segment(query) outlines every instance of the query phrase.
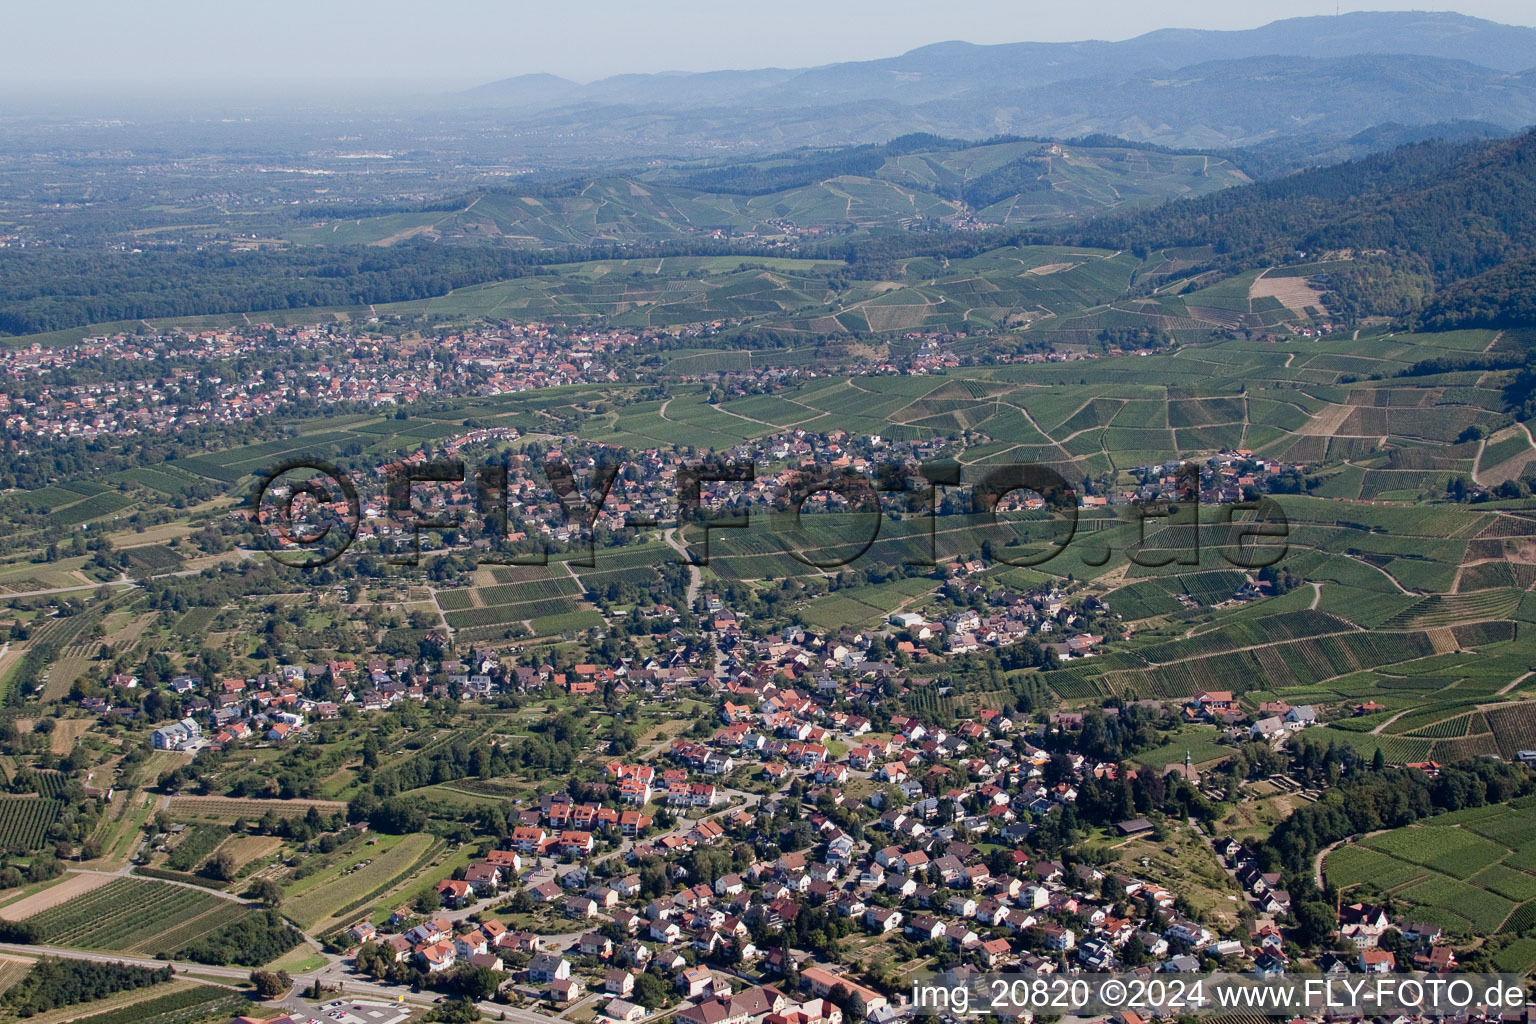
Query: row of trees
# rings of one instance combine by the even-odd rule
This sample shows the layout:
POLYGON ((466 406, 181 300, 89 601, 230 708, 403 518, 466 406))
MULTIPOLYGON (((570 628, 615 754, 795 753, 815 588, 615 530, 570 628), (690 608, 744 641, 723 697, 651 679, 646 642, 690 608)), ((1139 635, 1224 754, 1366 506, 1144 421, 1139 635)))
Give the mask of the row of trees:
POLYGON ((20 1017, 28 1017, 54 1009, 104 998, 114 994, 170 981, 174 970, 168 966, 156 969, 131 966, 120 963, 44 958, 4 996, 4 1003, 20 1017))

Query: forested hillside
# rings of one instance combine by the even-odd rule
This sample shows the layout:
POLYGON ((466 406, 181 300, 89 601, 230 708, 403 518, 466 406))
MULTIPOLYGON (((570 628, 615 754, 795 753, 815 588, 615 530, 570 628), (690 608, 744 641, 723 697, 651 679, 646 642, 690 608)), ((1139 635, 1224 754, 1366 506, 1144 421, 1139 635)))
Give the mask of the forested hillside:
POLYGON ((1527 257, 1513 261, 1471 278, 1456 282, 1437 294, 1419 319, 1422 326, 1430 330, 1458 329, 1464 327, 1490 327, 1499 328, 1536 325, 1536 258, 1527 257))
MULTIPOLYGON (((1536 253, 1536 135, 1529 132, 1507 140, 1453 144, 1436 141, 1414 144, 1367 158, 1139 212, 1110 215, 1071 236, 1078 243, 1143 251, 1171 246, 1210 247, 1214 266, 1230 271, 1267 264, 1299 253, 1355 256, 1351 265, 1330 272, 1331 307, 1350 315, 1414 313, 1434 288, 1446 288, 1536 253)), ((1480 285, 1455 290, 1430 314, 1442 323, 1529 323, 1518 302, 1493 301, 1480 285)), ((1512 301, 1529 276, 1513 269, 1482 282, 1512 301)))

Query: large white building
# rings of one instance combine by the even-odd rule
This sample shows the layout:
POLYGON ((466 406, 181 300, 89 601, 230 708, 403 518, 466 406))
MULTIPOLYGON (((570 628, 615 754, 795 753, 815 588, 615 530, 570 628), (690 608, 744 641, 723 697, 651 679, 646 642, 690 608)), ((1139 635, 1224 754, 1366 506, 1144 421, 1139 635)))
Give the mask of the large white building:
POLYGON ((178 722, 155 730, 152 735, 154 748, 164 750, 184 750, 195 744, 201 737, 200 726, 191 718, 186 718, 178 722))

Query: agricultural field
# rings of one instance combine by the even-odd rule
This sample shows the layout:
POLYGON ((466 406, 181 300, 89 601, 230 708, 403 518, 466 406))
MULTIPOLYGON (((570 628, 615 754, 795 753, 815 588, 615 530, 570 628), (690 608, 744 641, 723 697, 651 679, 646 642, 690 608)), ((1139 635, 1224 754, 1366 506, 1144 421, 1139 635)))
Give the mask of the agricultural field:
POLYGON ((288 912, 301 927, 320 932, 330 930, 322 926, 332 918, 351 914, 362 916, 361 906, 369 900, 381 896, 421 866, 437 845, 432 836, 414 835, 402 838, 387 837, 377 846, 364 845, 356 853, 331 870, 309 879, 289 890, 294 896, 288 912))
POLYGON ((0 911, 0 918, 9 921, 23 920, 76 899, 93 890, 109 884, 112 880, 110 875, 89 873, 69 873, 62 878, 5 905, 0 911))
POLYGON ((57 799, 5 796, 0 798, 0 845, 6 849, 27 852, 41 848, 46 839, 49 828, 57 818, 63 806, 63 802, 57 799))
POLYGON ((25 977, 33 969, 35 961, 22 957, 0 956, 0 995, 2 995, 25 977))
MULTIPOLYGON (((1177 455, 1198 456, 1246 444, 1258 455, 1323 463, 1326 480, 1315 493, 1323 499, 1435 498, 1450 472, 1472 473, 1480 446, 1456 443, 1460 432, 1472 426, 1497 427, 1496 398, 1473 397, 1434 378, 1403 386, 1343 381, 1363 366, 1386 374, 1454 350, 1438 335, 1396 335, 1272 347, 1239 340, 1191 345, 1140 360, 1132 376, 1113 364, 958 368, 943 377, 870 376, 810 383, 778 392, 706 404, 700 391, 626 406, 590 420, 583 435, 641 448, 661 444, 719 450, 770 431, 803 428, 907 439, 968 433, 966 463, 984 466, 999 458, 1044 462, 1069 474, 1127 471, 1177 455)), ((1026 276, 1062 288, 1075 273, 1107 272, 1082 253, 1067 254, 1075 271, 1026 276)), ((1002 250, 969 260, 985 280, 1004 286, 989 276, 1018 265, 1002 250)), ((1046 321, 1033 327, 1066 340, 1082 329, 1046 321)), ((1408 579, 1406 586, 1438 590, 1438 576, 1408 579)))
MULTIPOLYGON (((1306 336, 1289 330, 1325 315, 1308 275, 1251 273, 1149 292, 1140 286, 1163 265, 1194 258, 1069 247, 1013 246, 890 267, 892 281, 830 280, 837 266, 813 261, 659 258, 585 261, 378 310, 379 314, 566 318, 634 330, 713 322, 710 336, 744 346, 747 327, 773 330, 772 345, 712 349, 704 336, 630 354, 667 377, 455 398, 284 424, 264 441, 201 449, 162 467, 124 470, 81 490, 59 485, 0 497, 28 530, 85 526, 114 538, 111 560, 77 556, 0 567, 9 594, 77 585, 79 602, 13 600, 19 656, 42 647, 55 655, 28 704, 4 777, 73 756, 119 789, 93 833, 105 871, 128 863, 159 815, 187 826, 148 861, 157 878, 192 878, 216 855, 229 854, 239 876, 228 892, 276 884, 284 913, 314 938, 417 899, 471 859, 485 822, 601 772, 608 758, 710 733, 718 713, 699 682, 711 669, 750 671, 767 643, 801 629, 822 634, 800 665, 819 675, 836 647, 875 632, 905 680, 882 689, 880 704, 945 721, 985 707, 1030 716, 1107 701, 1181 703, 1200 690, 1233 690, 1250 718, 1266 700, 1316 707, 1314 737, 1392 761, 1457 761, 1536 748, 1530 632, 1536 625, 1536 525, 1527 500, 1452 502, 1452 478, 1480 479, 1526 459, 1497 380, 1480 373, 1409 373, 1428 361, 1484 351, 1495 332, 1306 336), (610 501, 664 514, 639 527, 610 518, 590 566, 579 541, 551 531, 547 566, 489 565, 467 546, 484 540, 473 529, 428 535, 421 567, 396 566, 365 540, 322 586, 301 587, 250 555, 239 502, 271 464, 304 453, 345 451, 358 468, 454 449, 467 427, 510 427, 511 439, 460 453, 468 461, 570 447, 633 461, 610 501), (886 495, 879 516, 766 511, 743 531, 664 526, 670 499, 638 467, 750 451, 765 482, 832 445, 875 464, 889 454, 954 463, 964 486, 1020 462, 1047 466, 1103 503, 989 508, 949 487, 933 520, 886 495), (288 695, 307 709, 299 740, 252 738, 203 755, 143 750, 140 720, 42 708, 101 694, 128 708, 181 672, 201 679, 196 697, 294 665, 306 667, 288 695), (946 657, 941 636, 898 650, 890 616, 911 611, 934 623, 968 606, 1010 616, 1045 588, 1065 600, 1016 651, 946 657), (483 658, 567 675, 576 664, 681 666, 683 696, 609 677, 599 687, 604 708, 543 683, 461 701, 445 677, 483 658), (1245 470, 1229 469, 1221 501, 1184 502, 1167 520, 1140 520, 1136 499, 1193 463, 1239 447, 1284 469, 1264 514, 1284 529, 1254 541, 1245 470), (409 677, 412 697, 386 709, 351 699, 321 718, 307 712, 347 687, 387 686, 380 674, 409 677), (737 635, 683 600, 687 588, 744 611, 737 635), (373 806, 367 832, 296 820, 373 806), (907 375, 884 368, 927 348, 949 365, 907 375), (401 836, 385 829, 400 802, 433 824, 401 836), (1131 360, 1111 353, 1141 329, 1157 342, 1131 360), (1000 345, 1073 358, 999 362, 1000 345), (1053 641, 1091 629, 1090 657, 1053 641), (228 826, 272 816, 287 823, 235 835, 228 826), (768 436, 808 439, 803 446, 753 447, 768 436), (1282 573, 1262 575, 1251 555, 1273 556, 1282 573), (685 567, 674 539, 709 561, 685 567), (100 579, 116 579, 115 597, 93 592, 100 579), (147 686, 110 680, 132 670, 147 686), (52 721, 52 744, 31 733, 52 721)), ((1437 821, 1339 848, 1326 866, 1345 885, 1377 884, 1459 933, 1519 931, 1536 916, 1535 822, 1437 821)), ((128 877, 86 883, 81 875, 9 906, 61 945, 146 954, 176 952, 253 912, 219 892, 128 877)), ((1147 839, 1114 848, 1184 882, 1211 918, 1236 923, 1235 895, 1203 845, 1173 828, 1178 859, 1147 839)), ((45 847, 71 789, 60 772, 33 773, 35 796, 14 790, 0 802, 0 839, 17 852, 45 847)), ((1210 773, 1240 745, 1210 724, 1168 721, 1124 760, 1155 772, 1188 759, 1210 773)), ((1223 815, 1218 832, 1260 840, 1303 798, 1271 790, 1223 815)), ((485 229, 589 232, 564 213, 498 197, 483 209, 485 229)), ((842 202, 855 221, 887 202, 888 185, 862 186, 842 202)), ((651 214, 702 212, 657 188, 651 214)), ((430 226, 457 231, 462 219, 439 211, 430 226)), ((548 498, 522 491, 524 510, 548 498)), ((817 210, 827 194, 796 196, 817 210)))
POLYGON ((1493 963, 1498 970, 1519 974, 1529 974, 1536 965, 1536 939, 1520 938, 1501 947, 1494 956, 1493 963))
POLYGON ((216 847, 215 854, 229 854, 238 873, 251 864, 277 853, 282 847, 282 841, 278 837, 247 835, 238 836, 232 835, 216 847))
MULTIPOLYGON (((1451 274, 1525 249, 1490 216, 1459 255, 1349 238, 1362 225, 1384 236, 1443 195, 1376 208, 1395 184, 1385 155, 1360 162, 1373 183, 1292 203, 1284 219, 1350 215, 1293 239, 1290 224, 1211 218, 1255 235, 1232 246, 1201 221, 1152 238, 1161 219, 1308 188, 1324 168, 1219 197, 1248 178, 1230 159, 1092 136, 1063 144, 1001 136, 981 144, 919 135, 846 151, 822 144, 743 161, 739 139, 683 159, 658 155, 586 180, 522 168, 522 129, 496 124, 425 175, 426 151, 393 144, 404 122, 356 134, 311 133, 281 162, 239 156, 239 179, 263 184, 254 203, 156 142, 156 167, 195 180, 127 218, 99 176, 125 151, 93 142, 6 211, 7 261, 82 261, 116 282, 165 264, 213 284, 148 283, 140 309, 252 306, 240 294, 337 305, 135 321, 12 337, 0 552, 0 914, 15 931, 103 958, 132 955, 234 964, 309 973, 335 960, 348 924, 446 912, 439 891, 525 825, 595 832, 587 853, 551 844, 485 913, 552 937, 598 928, 520 894, 550 873, 575 889, 640 874, 637 907, 703 881, 749 846, 819 857, 821 811, 873 857, 893 791, 861 766, 842 791, 805 762, 871 741, 910 768, 938 815, 965 814, 962 860, 1024 875, 1054 860, 1167 885, 1180 913, 1226 935, 1245 934, 1250 902, 1216 855, 1235 836, 1298 877, 1338 821, 1329 787, 1377 786, 1409 828, 1360 835, 1321 856, 1325 880, 1406 920, 1439 921, 1461 952, 1522 973, 1536 969, 1536 799, 1412 819, 1487 791, 1525 792, 1536 738, 1536 447, 1525 426, 1531 328, 1429 330, 1423 324, 1503 322, 1452 303, 1451 274), (285 509, 327 521, 352 505, 319 476, 356 482, 360 520, 345 552, 310 570, 280 563, 305 534, 261 538, 285 509), (874 480, 878 509, 793 496, 806 463, 874 480), (706 810, 633 797, 630 764, 653 766, 665 786, 715 780, 725 800, 706 810), (1266 738, 1248 727, 1283 704, 1317 713, 1266 738), (723 465, 692 515, 679 510, 695 469, 723 465), (497 166, 448 194, 443 184, 491 150, 497 166), (36 230, 60 217, 73 243, 33 246, 36 230), (273 488, 273 468, 302 458, 326 462, 273 488), (588 535, 582 508, 619 470, 588 535), (116 223, 137 226, 132 244, 100 245, 116 223), (403 496, 388 481, 428 466, 403 496), (410 511, 445 513, 415 533, 410 511), (196 394, 174 421, 158 411, 196 394), (312 269, 277 282, 270 267, 312 269)), ((930 965, 927 944, 821 926, 818 897, 783 938, 877 986, 930 965)), ((90 1012, 96 1024, 202 1024, 260 1010, 236 991, 181 982, 90 1012)), ((59 273, 7 317, 39 327, 78 322, 85 305, 59 273)), ((1266 171, 1314 156, 1277 148, 1239 158, 1266 171)), ((474 977, 407 978, 426 1002, 474 977)), ((238 139, 262 126, 177 124, 238 139)), ((1300 944, 1315 915, 1279 923, 1300 944)), ((1483 194, 1524 196, 1525 174, 1483 194)), ((573 132, 562 160, 593 144, 573 132)), ((1427 159, 1413 187, 1445 172, 1427 159)))
POLYGON ((176 840, 165 858, 164 866, 172 870, 183 872, 194 872, 229 835, 228 829, 215 825, 195 825, 186 829, 176 840))
POLYGON ((1211 726, 1192 725, 1183 727, 1161 746, 1138 752, 1134 757, 1135 762, 1158 771, 1170 764, 1183 764, 1187 755, 1191 764, 1198 766, 1229 757, 1233 750, 1231 746, 1220 742, 1218 730, 1211 726))
POLYGON ((251 798, 176 796, 171 798, 170 811, 177 819, 214 821, 223 824, 230 824, 242 818, 252 822, 271 812, 280 817, 302 817, 313 807, 322 813, 329 814, 345 810, 345 804, 337 801, 315 800, 286 800, 251 798))
POLYGON ((116 879, 23 920, 37 929, 41 941, 54 945, 142 954, 173 953, 196 940, 213 933, 251 912, 241 904, 192 887, 135 879, 116 879))
POLYGON ((246 995, 218 985, 174 982, 134 992, 117 1007, 71 1018, 81 1024, 202 1024, 206 1022, 223 1021, 250 1012, 250 1000, 246 995))
POLYGON ((1328 882, 1347 887, 1362 886, 1412 905, 1415 918, 1430 921, 1462 936, 1521 932, 1536 924, 1536 801, 1524 797, 1508 805, 1496 805, 1442 815, 1340 847, 1328 855, 1323 867, 1328 882))
MULTIPOLYGON (((326 219, 283 227, 282 237, 301 244, 383 244, 418 236, 453 239, 501 239, 518 246, 587 244, 677 237, 692 227, 710 225, 741 233, 775 234, 775 220, 788 217, 803 226, 901 227, 954 214, 961 207, 946 188, 968 177, 993 182, 971 198, 988 223, 1028 224, 1082 215, 1128 203, 1141 205, 1165 196, 1201 194, 1248 180, 1226 160, 1105 145, 1074 146, 1071 160, 1047 161, 1042 180, 1024 194, 993 179, 1019 162, 1046 161, 1046 146, 1036 141, 1004 140, 978 145, 893 155, 859 172, 790 184, 763 194, 716 191, 690 167, 663 166, 625 177, 601 177, 571 195, 493 193, 464 208, 326 219)), ((664 262, 680 269, 733 269, 744 262, 783 273, 814 265, 811 261, 766 257, 669 257, 664 262)), ((594 263, 616 277, 628 261, 607 260, 594 263)), ((1058 272, 1050 259, 1033 262, 1047 273, 1058 272)))

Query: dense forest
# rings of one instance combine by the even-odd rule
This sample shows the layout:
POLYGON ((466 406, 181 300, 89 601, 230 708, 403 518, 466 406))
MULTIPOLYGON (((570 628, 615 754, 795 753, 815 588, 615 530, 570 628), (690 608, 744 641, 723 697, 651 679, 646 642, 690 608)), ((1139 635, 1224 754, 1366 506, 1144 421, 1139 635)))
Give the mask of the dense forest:
POLYGON ((29 334, 110 321, 397 302, 443 295, 454 288, 535 274, 542 267, 582 260, 691 255, 763 255, 759 247, 703 241, 643 247, 525 250, 497 247, 450 246, 415 240, 392 246, 293 247, 240 252, 218 251, 147 250, 142 252, 0 249, 0 333, 29 334))
MULTIPOLYGON (((1372 213, 1410 193, 1427 189, 1466 173, 1468 163, 1493 148, 1511 146, 1514 142, 1455 144, 1434 141, 1406 146, 1356 161, 1311 170, 1186 201, 1172 202, 1138 213, 1107 215, 1075 232, 1080 243, 1112 248, 1212 245, 1218 253, 1236 258, 1265 254, 1286 247, 1294 248, 1350 219, 1372 213)), ((1532 146, 1528 135, 1523 145, 1532 146)))
POLYGON ((1501 328, 1536 326, 1536 257, 1515 260, 1476 276, 1454 283, 1437 293, 1418 318, 1418 325, 1427 330, 1445 330, 1476 327, 1501 328))
POLYGON ((1109 215, 1075 234, 1077 243, 1140 251, 1182 246, 1212 246, 1221 269, 1237 270, 1281 259, 1349 252, 1357 257, 1352 267, 1331 273, 1329 306, 1347 316, 1413 314, 1437 287, 1449 292, 1426 315, 1438 324, 1530 323, 1530 270, 1500 266, 1536 255, 1536 132, 1509 139, 1455 144, 1441 141, 1417 143, 1355 161, 1309 171, 1192 200, 1172 202, 1142 213, 1109 215), (1485 286, 1500 298, 1482 298, 1485 286))

